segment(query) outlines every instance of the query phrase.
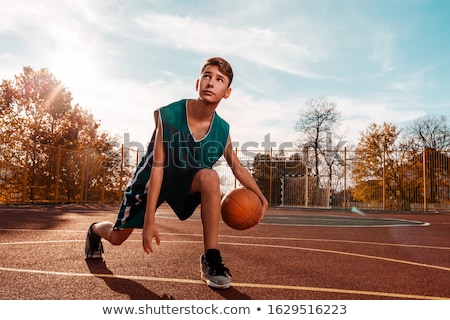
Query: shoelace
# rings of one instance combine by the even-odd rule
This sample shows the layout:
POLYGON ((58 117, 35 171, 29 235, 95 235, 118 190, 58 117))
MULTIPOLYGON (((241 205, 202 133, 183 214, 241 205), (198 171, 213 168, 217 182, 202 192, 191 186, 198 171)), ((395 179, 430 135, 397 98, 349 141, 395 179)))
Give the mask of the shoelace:
POLYGON ((211 275, 218 276, 225 276, 227 275, 232 276, 228 268, 226 267, 225 266, 220 257, 217 257, 219 258, 215 259, 211 262, 209 262, 210 269, 209 270, 209 274, 211 275))

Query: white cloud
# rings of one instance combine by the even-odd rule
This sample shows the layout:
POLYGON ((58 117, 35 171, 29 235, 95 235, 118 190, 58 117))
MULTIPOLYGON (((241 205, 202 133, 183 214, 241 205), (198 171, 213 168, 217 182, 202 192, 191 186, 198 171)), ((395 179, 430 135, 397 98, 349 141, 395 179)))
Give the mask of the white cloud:
POLYGON ((342 97, 334 97, 330 99, 337 103, 337 107, 343 118, 342 126, 347 130, 349 141, 356 142, 359 138, 361 133, 365 131, 370 125, 374 123, 379 125, 385 122, 394 124, 401 127, 402 123, 415 119, 423 115, 423 113, 419 110, 409 110, 406 112, 397 106, 394 101, 366 101, 358 98, 342 97))
MULTIPOLYGON (((93 112, 107 129, 121 135, 125 130, 131 133, 131 139, 146 142, 149 132, 153 109, 181 98, 195 97, 194 82, 199 66, 190 66, 213 54, 222 55, 230 59, 237 75, 233 95, 219 107, 218 112, 231 123, 233 140, 261 142, 268 133, 276 143, 295 140, 294 123, 306 97, 325 94, 343 110, 345 125, 358 133, 374 122, 409 120, 432 110, 425 102, 431 101, 436 106, 448 106, 448 99, 443 92, 448 75, 448 59, 436 51, 420 61, 410 46, 406 47, 405 34, 412 38, 415 34, 410 30, 421 30, 425 25, 403 26, 404 17, 383 9, 386 4, 356 2, 340 4, 333 2, 268 1, 261 4, 242 2, 234 6, 226 2, 208 3, 208 8, 185 4, 175 9, 165 2, 140 3, 123 1, 53 1, 0 0, 0 71, 3 79, 8 79, 21 72, 23 66, 31 66, 36 69, 46 67, 68 86, 76 101, 93 112), (439 66, 435 57, 441 58, 439 66)), ((422 8, 410 3, 411 12, 422 8)), ((445 48, 445 41, 439 41, 439 48, 445 48)), ((438 110, 449 112, 442 107, 438 110)))
POLYGON ((395 44, 396 36, 391 32, 382 31, 374 32, 372 42, 373 47, 372 49, 372 53, 369 59, 377 63, 382 73, 386 73, 392 71, 394 68, 395 62, 395 44))
POLYGON ((176 16, 164 14, 148 13, 135 19, 136 23, 153 35, 151 42, 156 42, 161 45, 179 49, 207 54, 214 52, 227 56, 234 56, 263 66, 309 78, 320 78, 320 75, 310 71, 306 68, 307 64, 316 60, 317 56, 310 52, 306 47, 290 41, 281 34, 269 29, 251 26, 243 27, 225 27, 213 19, 212 21, 194 19, 189 16, 176 16))
POLYGON ((418 89, 422 89, 428 85, 426 82, 425 77, 432 71, 436 68, 437 64, 432 64, 424 67, 419 70, 414 70, 392 81, 392 88, 404 92, 412 92, 418 89))
POLYGON ((259 149, 263 149, 263 142, 271 142, 273 147, 276 149, 282 144, 295 143, 297 133, 295 131, 295 121, 298 115, 297 104, 287 100, 273 100, 262 97, 257 97, 241 91, 235 90, 228 100, 226 100, 219 106, 218 113, 231 124, 231 134, 233 141, 241 146, 245 143, 257 144, 259 149))

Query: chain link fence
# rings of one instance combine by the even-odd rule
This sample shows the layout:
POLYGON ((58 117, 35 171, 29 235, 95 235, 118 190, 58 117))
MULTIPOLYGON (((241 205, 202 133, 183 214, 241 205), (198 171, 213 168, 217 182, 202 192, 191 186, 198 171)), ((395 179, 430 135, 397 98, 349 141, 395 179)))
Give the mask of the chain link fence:
MULTIPOLYGON (((249 152, 235 149, 242 163, 248 168, 272 206, 285 206, 331 208, 353 208, 380 210, 409 210, 426 211, 450 209, 450 152, 425 149, 417 151, 407 150, 396 150, 384 151, 372 156, 358 154, 353 150, 322 150, 317 155, 314 150, 290 151, 283 150, 257 151, 249 152)), ((222 169, 224 191, 240 185, 234 180, 230 171, 222 169)))
MULTIPOLYGON (((323 151, 319 154, 310 149, 299 151, 273 150, 236 150, 239 158, 255 179, 272 206, 316 207, 325 208, 353 208, 383 210, 416 210, 423 211, 450 209, 450 155, 448 151, 424 150, 416 151, 393 150, 376 155, 372 161, 352 150, 339 150, 323 151)), ((72 150, 46 145, 30 145, 23 147, 0 144, 0 204, 73 203, 116 203, 120 201, 124 190, 135 169, 140 156, 135 149, 124 150, 123 146, 111 154, 106 155, 95 150, 72 150)), ((232 174, 224 159, 220 159, 214 168, 220 173, 222 194, 241 186, 232 174)))
POLYGON ((124 154, 123 148, 118 150, 114 153, 106 155, 95 150, 86 149, 80 150, 71 150, 63 148, 39 144, 22 147, 0 144, 0 204, 27 204, 50 203, 108 203, 117 202, 121 200, 124 187, 131 176, 131 166, 125 167, 124 154))

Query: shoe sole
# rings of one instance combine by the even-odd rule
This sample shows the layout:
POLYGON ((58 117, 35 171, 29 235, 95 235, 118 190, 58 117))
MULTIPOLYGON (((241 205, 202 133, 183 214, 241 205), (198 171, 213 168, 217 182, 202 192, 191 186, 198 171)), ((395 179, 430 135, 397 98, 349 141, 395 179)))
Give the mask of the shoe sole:
POLYGON ((208 286, 209 286, 216 289, 227 289, 231 287, 231 283, 223 284, 218 284, 211 281, 204 276, 202 274, 202 280, 204 280, 208 286))

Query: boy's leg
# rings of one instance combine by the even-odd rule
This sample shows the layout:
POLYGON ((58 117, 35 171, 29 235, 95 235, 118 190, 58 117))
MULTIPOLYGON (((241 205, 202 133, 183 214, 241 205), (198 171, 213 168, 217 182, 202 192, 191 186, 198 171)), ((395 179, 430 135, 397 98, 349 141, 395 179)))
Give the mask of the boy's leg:
POLYGON ((114 224, 110 222, 100 222, 92 225, 91 230, 102 238, 114 245, 120 245, 130 236, 134 229, 132 228, 114 229, 114 224))
POLYGON ((132 233, 133 229, 131 228, 116 230, 113 229, 114 224, 110 222, 102 222, 98 223, 94 223, 89 227, 86 238, 85 247, 85 257, 89 259, 92 258, 102 258, 103 250, 103 246, 101 240, 103 238, 110 242, 111 244, 115 245, 119 245, 125 241, 129 236, 132 233))
POLYGON ((191 187, 191 192, 200 192, 201 196, 201 215, 203 227, 204 245, 205 252, 200 256, 201 276, 208 285, 214 288, 226 289, 231 286, 229 278, 230 274, 229 269, 225 267, 218 249, 218 243, 219 225, 221 210, 220 181, 217 172, 211 169, 202 169, 194 177, 191 187))
POLYGON ((218 239, 221 204, 220 185, 220 181, 217 172, 211 169, 201 169, 195 176, 192 182, 190 193, 200 192, 201 196, 201 216, 203 228, 204 246, 205 252, 209 249, 216 249, 218 246, 218 239))

